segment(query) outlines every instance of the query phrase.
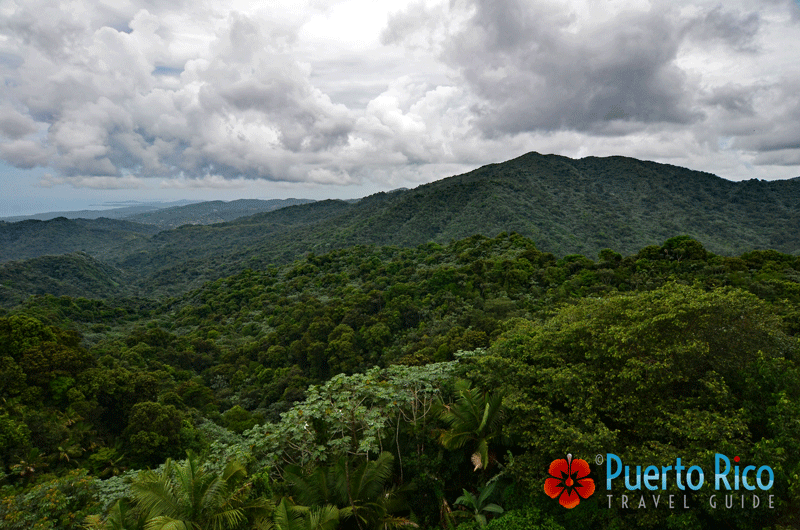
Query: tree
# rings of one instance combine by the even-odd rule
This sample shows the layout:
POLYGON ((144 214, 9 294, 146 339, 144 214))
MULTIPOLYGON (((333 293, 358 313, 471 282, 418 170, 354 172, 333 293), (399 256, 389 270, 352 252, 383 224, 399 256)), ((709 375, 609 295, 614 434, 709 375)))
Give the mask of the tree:
POLYGON ((93 515, 86 518, 86 530, 146 530, 147 517, 147 513, 142 511, 138 511, 131 507, 130 503, 124 499, 120 499, 113 505, 107 518, 104 521, 99 515, 93 515))
POLYGON ((83 527, 82 523, 89 514, 97 513, 100 509, 97 502, 97 482, 83 470, 71 470, 58 477, 47 475, 30 488, 6 490, 0 504, 0 524, 3 530, 50 530, 54 529, 77 530, 83 527))
POLYGON ((181 429, 184 415, 173 406, 152 402, 141 402, 133 406, 124 435, 127 440, 129 451, 134 458, 147 465, 157 464, 166 455, 174 455, 182 450, 181 445, 181 429))
MULTIPOLYGON (((0 416, 0 469, 11 464, 14 459, 18 458, 23 454, 23 450, 30 445, 30 431, 25 423, 2 412, 0 416)), ((22 473, 23 477, 26 474, 22 473)))
POLYGON ((328 505, 313 510, 306 507, 293 505, 284 497, 276 507, 274 515, 274 521, 275 527, 279 530, 335 530, 339 522, 340 512, 336 507, 328 505))
POLYGON ((451 450, 461 448, 468 442, 474 442, 474 451, 472 459, 476 471, 480 469, 486 469, 489 464, 489 442, 500 435, 504 411, 502 405, 502 393, 496 393, 491 395, 478 389, 462 388, 458 393, 459 397, 457 401, 450 405, 444 405, 441 417, 450 427, 441 434, 440 441, 444 447, 451 450))
POLYGON ((399 458, 399 441, 397 437, 401 420, 408 422, 413 429, 423 428, 433 415, 431 411, 445 382, 452 377, 457 362, 445 362, 419 367, 394 366, 383 370, 376 367, 363 374, 337 375, 321 386, 308 387, 306 399, 282 415, 280 423, 255 426, 246 436, 257 458, 263 458, 273 472, 278 472, 284 464, 304 465, 332 460, 342 455, 371 457, 384 451, 383 443, 391 429, 394 433, 399 458))
POLYGON ((355 467, 344 454, 333 465, 315 467, 308 475, 298 466, 287 467, 286 477, 291 486, 297 500, 304 505, 312 507, 336 506, 342 519, 351 519, 351 526, 362 529, 395 528, 413 524, 408 519, 391 515, 404 507, 402 492, 395 489, 387 489, 386 485, 392 474, 394 457, 389 453, 383 451, 376 460, 363 462, 355 467))
POLYGON ((234 461, 229 462, 221 473, 215 473, 202 467, 194 455, 189 454, 183 465, 176 465, 170 458, 159 473, 152 471, 143 471, 131 485, 131 490, 138 506, 148 514, 147 530, 220 530, 237 527, 247 519, 261 527, 265 526, 267 516, 271 510, 266 500, 262 499, 249 500, 251 484, 245 483, 246 473, 243 465, 234 461))

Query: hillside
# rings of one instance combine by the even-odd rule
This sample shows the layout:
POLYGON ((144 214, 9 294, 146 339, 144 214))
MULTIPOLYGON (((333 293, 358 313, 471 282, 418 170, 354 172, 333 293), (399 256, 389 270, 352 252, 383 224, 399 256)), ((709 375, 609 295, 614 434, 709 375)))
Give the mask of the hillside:
POLYGON ((197 286, 204 281, 240 270, 243 265, 262 268, 274 263, 285 263, 299 255, 359 244, 397 245, 411 247, 431 241, 442 243, 476 234, 492 237, 502 232, 515 232, 532 239, 541 249, 560 256, 577 253, 592 257, 606 247, 628 254, 680 234, 688 234, 717 254, 732 255, 754 249, 770 248, 796 255, 800 249, 800 179, 771 182, 760 181, 732 182, 713 175, 667 165, 621 157, 576 159, 532 153, 508 162, 486 166, 472 172, 427 184, 414 189, 374 194, 355 203, 325 201, 286 208, 217 225, 187 227, 160 233, 134 254, 118 257, 119 266, 148 272, 147 289, 172 290, 181 284, 197 286))
MULTIPOLYGON (((492 237, 502 232, 515 232, 532 239, 540 249, 561 256, 578 253, 593 258, 606 247, 627 255, 680 234, 687 234, 718 255, 734 255, 754 249, 773 249, 790 254, 800 254, 800 180, 732 182, 704 172, 623 157, 572 159, 560 156, 530 153, 515 159, 406 190, 375 194, 356 202, 326 201, 297 205, 217 224, 184 226, 149 236, 138 234, 98 242, 102 249, 90 245, 91 237, 79 235, 92 227, 70 227, 72 239, 86 237, 86 244, 67 246, 60 237, 45 238, 44 224, 39 244, 20 237, 6 253, 17 259, 26 255, 15 247, 50 248, 52 253, 83 250, 137 277, 138 295, 175 294, 248 267, 260 269, 288 262, 308 252, 320 253, 359 244, 393 245, 411 247, 431 241, 443 243, 477 234, 492 237)), ((175 209, 179 211, 213 207, 212 202, 175 209)))
POLYGON ((315 201, 307 199, 289 199, 258 200, 254 199, 242 199, 231 201, 210 201, 143 212, 125 217, 128 221, 155 225, 162 229, 171 229, 187 224, 211 224, 229 221, 242 217, 249 216, 298 204, 304 204, 315 201))
POLYGON ((127 221, 103 218, 95 219, 69 219, 59 217, 48 221, 30 220, 13 223, 0 222, 0 262, 30 258, 46 255, 57 255, 79 251, 85 252, 95 257, 128 252, 137 244, 143 242, 150 236, 160 231, 157 227, 127 221))
POLYGON ((64 217, 68 219, 95 219, 103 217, 111 219, 123 219, 140 214, 153 211, 164 208, 170 208, 179 207, 188 204, 194 201, 181 200, 180 201, 168 202, 141 203, 137 201, 130 201, 132 205, 121 206, 99 210, 55 211, 28 215, 14 216, 0 218, 0 221, 10 222, 17 222, 27 220, 39 220, 44 221, 54 219, 58 217, 64 217))
POLYGON ((319 244, 332 239, 346 244, 372 242, 380 244, 416 245, 430 240, 444 242, 478 233, 492 237, 501 231, 513 231, 533 239, 541 249, 560 255, 578 253, 593 257, 604 248, 613 248, 625 255, 678 234, 689 234, 715 253, 731 255, 755 248, 772 248, 793 254, 800 252, 800 179, 771 182, 759 181, 733 182, 708 174, 677 167, 621 157, 573 159, 557 156, 531 153, 505 163, 486 166, 472 172, 438 181, 389 197, 375 196, 368 198, 337 220, 336 228, 317 240, 319 244))
POLYGON ((103 263, 82 252, 56 256, 43 256, 21 261, 12 261, 0 264, 0 307, 11 307, 22 302, 30 295, 40 295, 49 294, 57 296, 104 298, 125 292, 126 277, 121 271, 103 263))

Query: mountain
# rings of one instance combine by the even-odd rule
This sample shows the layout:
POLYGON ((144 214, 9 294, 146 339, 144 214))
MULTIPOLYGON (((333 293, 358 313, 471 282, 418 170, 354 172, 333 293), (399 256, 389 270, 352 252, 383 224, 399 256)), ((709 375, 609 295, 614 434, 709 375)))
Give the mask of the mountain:
POLYGON ((344 244, 367 243, 414 245, 429 241, 445 242, 478 233, 492 237, 501 231, 513 231, 532 238, 540 249, 560 255, 579 253, 594 258, 602 248, 611 248, 624 254, 636 252, 642 246, 660 243, 676 234, 688 234, 716 253, 732 255, 756 248, 771 248, 790 253, 800 253, 800 179, 770 182, 761 181, 733 182, 709 174, 672 166, 622 157, 571 159, 559 156, 531 153, 508 162, 486 166, 469 173, 445 179, 389 196, 378 195, 365 199, 324 228, 325 236, 316 240, 317 245, 340 238, 344 244))
MULTIPOLYGON (((800 254, 800 180, 732 182, 708 173, 625 157, 575 159, 532 152, 508 162, 484 166, 471 172, 436 181, 413 189, 379 193, 354 202, 329 200, 297 205, 217 224, 185 226, 151 235, 137 234, 122 244, 107 244, 100 252, 88 243, 80 248, 64 248, 63 252, 83 250, 136 277, 140 295, 175 294, 247 268, 261 269, 290 261, 300 255, 363 244, 410 247, 429 242, 444 243, 477 234, 492 237, 502 232, 515 232, 532 239, 540 250, 558 255, 581 254, 594 259, 604 247, 629 255, 648 245, 657 245, 676 235, 688 234, 716 254, 734 255, 755 249, 772 249, 791 254, 800 254)), ((74 226, 75 236, 92 228, 74 226)), ((24 237, 15 244, 31 246, 24 237)), ((0 225, 1 235, 8 225, 0 225)))
POLYGON ((288 198, 267 200, 251 199, 242 199, 231 201, 193 201, 183 200, 166 203, 139 203, 129 206, 99 210, 89 210, 50 212, 38 214, 0 218, 0 222, 12 223, 27 220, 39 220, 44 221, 62 217, 69 219, 96 219, 100 218, 117 219, 146 224, 155 225, 161 229, 170 229, 186 224, 210 224, 228 221, 293 205, 314 202, 313 200, 288 198))
POLYGON ((157 271, 152 287, 164 287, 192 276, 190 281, 212 279, 214 274, 231 273, 245 266, 263 268, 272 263, 284 263, 301 254, 363 244, 414 246, 431 241, 442 243, 476 234, 492 237, 501 232, 516 232, 534 240, 539 249, 562 256, 577 253, 594 258, 604 247, 629 255, 648 245, 656 245, 675 235, 688 234, 716 254, 733 255, 755 249, 771 248, 790 254, 800 253, 800 180, 732 182, 704 172, 623 157, 571 159, 559 156, 530 153, 519 158, 407 190, 375 194, 357 202, 327 201, 290 207, 217 225, 185 227, 159 233, 137 252, 119 258, 121 267, 157 271))
POLYGON ((68 219, 96 219, 102 217, 113 219, 123 219, 140 214, 166 208, 170 208, 179 207, 194 202, 186 200, 181 200, 166 203, 160 202, 148 202, 142 203, 135 201, 130 201, 132 205, 105 209, 101 210, 88 210, 48 212, 23 216, 17 216, 0 218, 0 221, 15 222, 26 220, 50 220, 59 217, 64 217, 68 219))
POLYGON ((242 217, 283 208, 287 206, 315 202, 309 199, 289 199, 258 200, 254 199, 243 199, 231 201, 208 201, 189 205, 158 209, 132 215, 126 216, 126 220, 141 223, 155 225, 162 229, 176 228, 186 224, 210 224, 229 221, 242 217))
POLYGON ((79 251, 84 251, 96 257, 128 252, 139 243, 143 243, 151 236, 159 231, 158 227, 125 221, 104 218, 94 219, 70 219, 59 217, 47 221, 29 220, 12 223, 0 222, 0 262, 30 258, 46 255, 56 255, 79 251))

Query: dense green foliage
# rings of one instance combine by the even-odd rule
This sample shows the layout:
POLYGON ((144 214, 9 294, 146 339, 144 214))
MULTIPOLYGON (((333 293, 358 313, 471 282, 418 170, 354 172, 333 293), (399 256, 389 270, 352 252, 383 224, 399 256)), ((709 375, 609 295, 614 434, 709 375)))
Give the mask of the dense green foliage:
POLYGON ((13 223, 0 222, 0 262, 50 255, 57 255, 75 252, 87 252, 96 257, 106 256, 128 251, 132 245, 144 244, 148 237, 160 231, 157 227, 127 221, 107 219, 69 219, 60 217, 47 221, 30 220, 13 223))
MULTIPOLYGON (((796 367, 798 343, 779 331, 780 325, 764 303, 741 291, 723 289, 707 292, 673 283, 653 291, 601 299, 589 299, 563 310, 543 324, 519 320, 495 344, 490 355, 481 358, 478 372, 484 383, 503 392, 510 416, 517 419, 509 424, 506 433, 526 452, 516 460, 518 475, 534 487, 542 482, 552 453, 590 455, 607 452, 618 454, 624 461, 636 461, 659 466, 674 463, 678 457, 713 470, 715 453, 746 455, 748 462, 768 462, 775 472, 776 487, 771 492, 785 502, 795 501, 787 486, 800 471, 798 416, 800 409, 800 375, 796 367)), ((696 526, 706 517, 713 518, 715 514, 702 513, 712 492, 710 487, 692 494, 694 504, 701 509, 679 516, 687 525, 696 526)), ((618 515, 627 527, 660 527, 661 521, 622 509, 618 515)), ((599 482, 604 481, 604 468, 598 468, 599 482)), ((751 521, 760 520, 762 514, 750 513, 751 521)), ((594 500, 602 505, 606 500, 599 497, 594 500)))
POLYGON ((60 296, 103 298, 128 292, 125 288, 126 275, 120 270, 105 264, 83 252, 57 256, 43 256, 21 261, 13 261, 0 264, 0 275, 3 279, 0 289, 0 307, 12 307, 24 302, 30 295, 39 295, 52 294, 60 296))
POLYGON ((797 369, 800 326, 800 258, 774 251, 751 251, 736 257, 716 256, 688 236, 675 237, 626 257, 604 248, 596 261, 576 254, 557 258, 520 235, 503 233, 493 238, 475 236, 443 245, 429 243, 413 248, 359 246, 306 256, 285 266, 247 269, 173 298, 87 298, 38 294, 0 315, 0 464, 3 468, 0 519, 10 528, 140 528, 143 524, 230 528, 254 527, 352 529, 423 527, 497 528, 744 528, 797 526, 800 509, 800 374, 797 369), (716 451, 775 469, 775 509, 710 510, 706 491, 693 492, 693 510, 632 510, 606 504, 603 466, 594 466, 594 455, 614 451, 628 463, 662 465, 679 457, 708 469, 716 451), (590 461, 598 492, 573 510, 564 510, 541 490, 549 462, 569 452, 590 461))

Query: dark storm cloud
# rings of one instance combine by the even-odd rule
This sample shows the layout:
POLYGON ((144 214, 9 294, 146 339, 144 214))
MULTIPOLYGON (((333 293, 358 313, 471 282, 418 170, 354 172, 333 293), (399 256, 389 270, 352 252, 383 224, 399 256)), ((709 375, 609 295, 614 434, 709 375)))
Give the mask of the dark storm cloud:
MULTIPOLYGON (((795 103, 783 113, 780 120, 764 120, 759 123, 760 127, 754 127, 750 134, 744 134, 737 140, 736 145, 743 148, 761 153, 769 153, 769 159, 774 161, 778 157, 788 155, 788 160, 795 161, 800 153, 800 99, 795 95, 795 103), (787 153, 794 150, 793 154, 787 153), (773 152, 782 152, 777 154, 773 152)), ((781 163, 796 163, 785 161, 781 163)))
POLYGON ((761 24, 761 17, 757 12, 747 13, 742 13, 735 11, 727 10, 720 5, 697 17, 685 26, 685 30, 690 37, 702 41, 721 41, 731 48, 740 51, 755 51, 754 40, 759 31, 761 24))
POLYGON ((754 102, 755 92, 754 88, 729 83, 723 86, 713 88, 708 95, 702 98, 703 104, 719 107, 730 113, 734 113, 740 116, 751 116, 755 114, 754 102))
POLYGON ((611 22, 576 34, 567 31, 571 21, 569 16, 557 10, 515 0, 479 0, 469 25, 451 41, 445 52, 446 59, 461 70, 465 78, 482 100, 475 108, 480 128, 488 136, 534 131, 572 130, 614 135, 628 133, 650 123, 669 123, 686 124, 702 118, 702 114, 693 106, 691 81, 674 63, 681 39, 678 25, 670 14, 659 11, 625 13, 611 22))

